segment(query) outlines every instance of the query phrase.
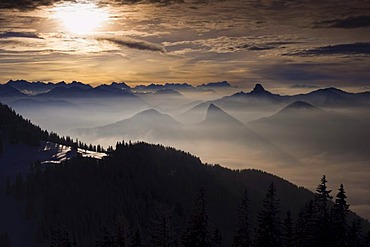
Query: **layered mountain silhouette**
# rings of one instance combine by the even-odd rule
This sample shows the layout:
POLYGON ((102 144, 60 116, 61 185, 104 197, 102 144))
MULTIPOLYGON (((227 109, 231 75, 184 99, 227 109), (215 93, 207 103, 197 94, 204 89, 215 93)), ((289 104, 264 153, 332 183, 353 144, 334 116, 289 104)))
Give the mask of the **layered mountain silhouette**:
POLYGON ((113 136, 120 139, 143 140, 151 140, 153 141, 158 138, 163 139, 167 138, 171 136, 176 136, 175 131, 180 128, 181 124, 167 114, 163 114, 153 109, 149 109, 136 114, 130 118, 126 119, 107 125, 94 128, 86 129, 76 129, 71 132, 83 136, 87 136, 90 138, 108 138, 113 136))
POLYGON ((355 158, 362 159, 369 156, 367 150, 367 141, 370 135, 366 128, 366 124, 352 119, 335 112, 326 111, 302 101, 296 101, 281 110, 272 116, 259 119, 248 124, 251 128, 289 153, 298 156, 316 155, 323 153, 334 155, 337 154, 353 154, 355 158))
POLYGON ((92 88, 92 86, 88 84, 85 84, 81 82, 73 81, 71 83, 67 83, 63 81, 56 83, 52 83, 50 82, 46 83, 38 81, 36 82, 29 82, 25 80, 10 80, 5 84, 15 88, 22 92, 26 93, 27 94, 34 95, 47 92, 55 88, 60 87, 68 88, 73 87, 77 87, 81 88, 86 89, 92 88))
POLYGON ((213 125, 217 125, 222 128, 230 128, 241 127, 245 127, 245 125, 241 122, 212 103, 208 107, 205 120, 200 124, 203 125, 207 125, 205 126, 213 125))
POLYGON ((127 97, 133 98, 137 97, 130 92, 131 91, 121 90, 113 87, 108 89, 103 86, 98 86, 100 87, 86 89, 79 87, 73 87, 75 86, 68 88, 62 87, 58 87, 53 89, 46 93, 44 93, 37 95, 37 97, 44 98, 94 98, 117 97, 127 97))
POLYGON ((182 94, 177 91, 173 89, 161 89, 157 91, 156 90, 155 95, 160 95, 175 96, 182 96, 182 94))
POLYGON ((22 97, 26 96, 26 95, 22 93, 18 90, 15 88, 11 86, 6 84, 4 85, 0 84, 0 97, 6 98, 15 97, 22 97))

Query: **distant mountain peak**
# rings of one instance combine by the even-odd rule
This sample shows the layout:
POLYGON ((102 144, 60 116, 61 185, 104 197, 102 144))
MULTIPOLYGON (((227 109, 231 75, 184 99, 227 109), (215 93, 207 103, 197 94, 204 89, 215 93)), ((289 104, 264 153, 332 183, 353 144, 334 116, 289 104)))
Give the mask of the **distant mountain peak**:
POLYGON ((267 91, 266 91, 262 85, 262 84, 257 83, 254 88, 251 92, 252 93, 254 93, 259 94, 269 92, 267 91))
POLYGON ((226 81, 222 81, 218 82, 210 82, 206 84, 203 84, 196 87, 211 87, 209 88, 216 87, 232 87, 230 83, 226 81))
POLYGON ((232 124, 240 126, 243 126, 244 124, 214 104, 212 103, 208 106, 206 117, 203 123, 209 123, 214 124, 225 123, 232 124))
POLYGON ((137 115, 150 115, 148 114, 153 115, 164 115, 158 111, 154 109, 148 109, 146 110, 145 110, 136 114, 137 115))
POLYGON ((283 112, 301 111, 324 111, 319 108, 308 103, 303 101, 295 101, 284 108, 279 112, 283 112))
POLYGON ((212 111, 220 111, 225 112, 214 104, 212 103, 211 103, 208 108, 207 112, 212 111))
POLYGON ((182 96, 182 94, 177 91, 173 89, 161 89, 155 92, 156 95, 167 95, 178 96, 182 96))

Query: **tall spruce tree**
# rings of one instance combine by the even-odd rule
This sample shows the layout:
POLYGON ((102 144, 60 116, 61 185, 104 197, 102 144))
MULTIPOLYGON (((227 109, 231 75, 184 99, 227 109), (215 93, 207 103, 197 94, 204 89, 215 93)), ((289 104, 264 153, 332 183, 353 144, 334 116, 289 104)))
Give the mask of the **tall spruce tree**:
POLYGON ((263 201, 263 207, 258 216, 258 226, 256 234, 255 245, 257 247, 277 247, 281 246, 281 226, 279 214, 280 213, 279 206, 279 201, 276 194, 276 189, 274 183, 271 183, 269 187, 265 197, 263 201))
POLYGON ((331 215, 332 230, 335 244, 335 246, 341 246, 345 247, 348 246, 348 236, 347 231, 348 233, 347 215, 349 210, 349 205, 348 205, 346 200, 347 196, 346 196, 343 184, 341 184, 338 192, 336 196, 335 204, 332 208, 331 215))
POLYGON ((153 247, 169 247, 176 246, 177 244, 175 233, 172 220, 172 212, 173 210, 164 205, 158 206, 155 219, 151 220, 150 237, 149 244, 153 247))
POLYGON ((352 247, 359 247, 366 246, 364 242, 364 237, 362 233, 361 221, 358 219, 354 219, 356 220, 353 220, 349 228, 349 237, 348 235, 349 242, 349 246, 352 247))
POLYGON ((238 210, 238 223, 236 233, 233 244, 233 246, 238 247, 248 247, 252 245, 250 236, 249 211, 249 203, 248 194, 246 190, 245 190, 241 203, 241 204, 238 210))
POLYGON ((139 229, 137 229, 135 233, 131 236, 130 247, 140 247, 144 246, 143 244, 143 240, 140 233, 139 229))
POLYGON ((283 235, 282 242, 282 246, 285 247, 293 247, 294 245, 294 239, 293 226, 293 222, 291 216, 291 212, 289 211, 288 210, 287 215, 284 221, 283 226, 282 237, 283 235))
POLYGON ((206 201, 204 188, 202 188, 196 201, 193 210, 192 214, 189 221, 184 235, 182 239, 182 243, 184 247, 206 247, 210 246, 209 236, 208 229, 208 216, 206 212, 206 201))
POLYGON ((309 247, 314 246, 315 236, 316 232, 315 225, 313 220, 314 210, 314 204, 312 200, 310 200, 301 211, 300 210, 299 216, 295 225, 295 245, 301 247, 309 247))
POLYGON ((330 195, 331 191, 327 187, 327 180, 325 175, 323 175, 321 182, 317 187, 315 194, 314 204, 315 208, 314 213, 314 219, 313 217, 315 228, 317 231, 315 235, 315 246, 320 247, 326 247, 331 246, 332 242, 331 232, 330 225, 330 214, 329 207, 332 196, 330 195))
POLYGON ((223 245, 223 240, 222 235, 219 229, 220 228, 216 228, 211 239, 211 246, 214 247, 222 247, 223 245))

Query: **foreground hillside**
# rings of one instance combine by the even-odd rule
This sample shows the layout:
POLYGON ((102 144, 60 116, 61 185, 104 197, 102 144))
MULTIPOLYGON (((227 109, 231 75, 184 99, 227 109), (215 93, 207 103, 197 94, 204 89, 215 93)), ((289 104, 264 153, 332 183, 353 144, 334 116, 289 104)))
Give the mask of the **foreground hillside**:
MULTIPOLYGON (((196 228, 203 228, 205 238, 212 243, 212 233, 218 229, 226 246, 230 246, 235 236, 239 221, 238 212, 245 189, 248 194, 247 208, 250 241, 257 241, 267 222, 261 222, 264 213, 273 218, 273 226, 278 232, 277 240, 279 245, 255 245, 259 246, 280 246, 284 233, 284 219, 289 210, 291 214, 292 228, 296 229, 291 237, 296 236, 301 241, 307 241, 300 231, 310 231, 309 241, 324 241, 329 244, 336 233, 329 231, 324 237, 317 235, 316 230, 320 229, 321 224, 317 225, 317 229, 306 228, 305 224, 317 224, 316 220, 325 221, 321 213, 322 199, 327 200, 324 209, 327 213, 333 211, 329 197, 325 198, 326 188, 315 195, 307 190, 296 186, 278 177, 256 170, 234 170, 204 164, 197 158, 191 155, 171 148, 143 143, 119 143, 109 156, 101 160, 80 157, 76 157, 60 165, 49 166, 44 169, 37 164, 25 181, 19 177, 8 189, 15 197, 25 202, 25 215, 36 222, 35 238, 39 241, 63 241, 76 242, 78 246, 114 246, 105 243, 110 239, 124 238, 129 246, 139 246, 131 242, 140 240, 142 246, 165 246, 151 243, 152 238, 156 237, 157 231, 163 231, 167 234, 171 234, 171 239, 161 241, 170 241, 167 246, 175 246, 175 242, 183 246, 219 246, 214 244, 208 245, 187 245, 186 238, 196 228), (194 221, 194 216, 203 218, 194 221)), ((348 218, 348 227, 355 215, 351 214, 348 218)))

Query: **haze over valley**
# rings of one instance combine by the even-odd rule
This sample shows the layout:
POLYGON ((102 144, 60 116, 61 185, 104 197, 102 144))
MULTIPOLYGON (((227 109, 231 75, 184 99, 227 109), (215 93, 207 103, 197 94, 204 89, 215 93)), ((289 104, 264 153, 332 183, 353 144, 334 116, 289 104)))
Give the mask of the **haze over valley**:
POLYGON ((115 146, 117 142, 124 140, 133 142, 144 141, 174 147, 191 153, 200 157, 202 161, 236 169, 254 168, 270 172, 313 190, 315 186, 314 179, 323 174, 331 174, 330 179, 333 184, 343 182, 351 190, 352 195, 349 201, 353 210, 365 217, 370 214, 370 201, 361 195, 370 193, 368 178, 370 154, 369 150, 370 92, 349 93, 337 88, 322 88, 306 93, 290 95, 282 95, 271 92, 260 84, 256 84, 251 88, 239 88, 226 82, 211 83, 195 86, 186 83, 156 84, 131 87, 124 83, 115 83, 94 87, 80 82, 64 83, 50 83, 19 81, 10 81, 0 87, 3 102, 44 129, 69 136, 83 142, 103 145, 104 147, 115 146))

